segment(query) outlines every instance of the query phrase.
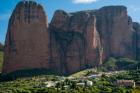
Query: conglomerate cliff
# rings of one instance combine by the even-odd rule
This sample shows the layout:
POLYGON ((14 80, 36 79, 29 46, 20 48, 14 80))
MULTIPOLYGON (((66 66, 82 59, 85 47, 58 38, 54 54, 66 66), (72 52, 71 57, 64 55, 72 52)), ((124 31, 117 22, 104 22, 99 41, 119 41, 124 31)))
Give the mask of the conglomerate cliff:
POLYGON ((17 5, 10 18, 9 23, 6 39, 5 43, 4 56, 3 74, 5 74, 19 70, 34 69, 34 68, 41 69, 51 70, 63 74, 70 74, 84 69, 98 66, 102 65, 104 60, 110 57, 125 57, 139 60, 140 50, 139 38, 140 32, 140 25, 137 23, 133 23, 131 17, 128 16, 127 12, 127 8, 123 6, 108 6, 101 8, 97 10, 89 10, 76 12, 72 13, 68 13, 62 10, 57 10, 54 15, 49 25, 48 24, 47 17, 42 6, 33 1, 20 1, 17 5))

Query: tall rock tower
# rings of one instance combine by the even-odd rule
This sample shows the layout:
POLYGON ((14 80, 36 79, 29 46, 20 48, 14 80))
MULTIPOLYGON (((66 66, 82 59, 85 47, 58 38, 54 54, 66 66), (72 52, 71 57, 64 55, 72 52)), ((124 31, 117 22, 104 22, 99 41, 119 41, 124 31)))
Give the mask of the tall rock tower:
POLYGON ((49 48, 48 50, 49 38, 49 34, 48 27, 47 18, 44 11, 43 7, 39 4, 33 1, 23 1, 19 2, 13 12, 9 21, 8 30, 5 43, 5 50, 3 70, 3 73, 7 73, 12 72, 18 70, 26 69, 39 68, 48 68, 48 57, 49 48))
POLYGON ((45 69, 48 71, 52 71, 58 74, 68 75, 78 71, 102 65, 102 61, 110 57, 117 57, 115 58, 125 57, 133 59, 139 59, 140 51, 139 37, 140 33, 140 27, 138 23, 133 23, 130 17, 128 16, 126 7, 122 6, 109 6, 101 8, 97 10, 90 10, 68 13, 62 10, 57 10, 54 15, 50 23, 48 28, 47 18, 42 6, 33 1, 20 1, 17 5, 10 18, 9 23, 8 30, 5 43, 4 54, 4 63, 2 73, 5 74, 19 70, 38 69, 45 69))
POLYGON ((87 11, 83 11, 72 13, 68 13, 62 10, 57 10, 59 11, 56 11, 52 20, 50 24, 51 40, 51 47, 50 47, 52 51, 50 56, 52 60, 55 67, 55 68, 59 67, 58 68, 62 73, 66 74, 70 74, 84 69, 93 67, 101 64, 102 59, 100 55, 102 55, 102 53, 100 51, 101 47, 99 34, 98 33, 96 29, 96 18, 95 16, 90 14, 91 13, 87 11))
POLYGON ((107 6, 102 8, 101 8, 95 13, 97 20, 97 31, 99 32, 101 39, 102 45, 104 52, 104 57, 106 58, 110 57, 110 56, 119 58, 120 57, 125 57, 133 59, 135 59, 135 52, 133 38, 134 32, 133 25, 131 17, 128 16, 127 12, 127 8, 124 6, 107 6))

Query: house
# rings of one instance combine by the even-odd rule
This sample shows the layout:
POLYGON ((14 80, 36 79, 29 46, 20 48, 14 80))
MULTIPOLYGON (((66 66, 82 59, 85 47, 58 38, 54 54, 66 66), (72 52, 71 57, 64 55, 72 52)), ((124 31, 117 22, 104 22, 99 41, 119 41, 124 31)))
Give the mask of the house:
POLYGON ((82 80, 75 85, 80 86, 86 86, 90 87, 93 86, 93 82, 89 80, 82 80))
POLYGON ((133 80, 117 80, 116 83, 117 86, 121 86, 130 87, 135 87, 135 81, 133 80))
POLYGON ((86 83, 88 87, 89 87, 93 86, 93 82, 88 80, 87 79, 86 83))
POLYGON ((75 85, 80 86, 85 86, 85 83, 78 83, 75 85))
POLYGON ((47 86, 45 87, 55 87, 56 86, 56 82, 52 81, 48 81, 43 83, 47 86))
POLYGON ((88 78, 97 78, 101 77, 102 74, 95 74, 88 76, 88 78))

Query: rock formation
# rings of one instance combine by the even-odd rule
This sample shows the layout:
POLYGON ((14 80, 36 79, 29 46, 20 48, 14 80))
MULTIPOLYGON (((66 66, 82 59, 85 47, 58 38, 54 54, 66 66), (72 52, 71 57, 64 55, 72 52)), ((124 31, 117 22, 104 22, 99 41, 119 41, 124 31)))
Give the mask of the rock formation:
POLYGON ((131 17, 128 16, 126 7, 122 6, 108 6, 97 10, 93 10, 81 11, 73 13, 68 13, 62 10, 57 10, 54 15, 48 27, 47 18, 44 11, 42 5, 38 4, 33 1, 21 1, 16 7, 11 16, 9 23, 8 30, 5 43, 5 49, 3 71, 3 75, 17 70, 22 70, 38 68, 39 69, 43 68, 49 71, 53 71, 59 73, 67 75, 84 69, 98 66, 102 65, 103 61, 110 57, 127 57, 133 59, 139 59, 140 51, 139 34, 140 36, 140 27, 138 23, 133 23, 131 17))
POLYGON ((135 56, 135 51, 133 49, 133 39, 132 39, 134 31, 133 29, 131 17, 128 16, 127 12, 127 8, 123 6, 107 6, 109 7, 104 7, 98 10, 95 14, 97 18, 97 31, 99 31, 101 39, 103 50, 104 48, 104 54, 105 58, 107 58, 111 56, 116 57, 125 57, 133 59, 135 56))
POLYGON ((140 24, 136 22, 134 22, 133 25, 134 31, 135 29, 134 38, 134 44, 136 45, 135 48, 136 56, 136 60, 140 60, 140 24))
MULTIPOLYGON (((88 67, 92 67, 98 65, 100 65, 100 63, 98 63, 100 59, 100 49, 101 47, 100 42, 100 38, 98 33, 96 30, 96 20, 95 16, 89 15, 89 14, 85 12, 71 13, 67 13, 61 10, 57 10, 59 11, 56 11, 52 20, 50 24, 50 28, 51 36, 52 37, 50 42, 54 42, 51 45, 52 49, 51 53, 52 52, 51 56, 54 63, 60 63, 59 65, 63 65, 60 67, 64 73, 71 73, 84 69, 88 67)), ((58 64, 57 65, 54 66, 58 66, 58 64)))
POLYGON ((49 38, 49 34, 47 29, 48 27, 47 18, 44 11, 42 6, 32 1, 21 1, 16 7, 12 14, 10 19, 9 22, 8 30, 5 43, 4 66, 3 64, 3 73, 8 73, 14 71, 24 69, 41 68, 45 67, 46 69, 48 66, 49 48, 48 50, 49 38))

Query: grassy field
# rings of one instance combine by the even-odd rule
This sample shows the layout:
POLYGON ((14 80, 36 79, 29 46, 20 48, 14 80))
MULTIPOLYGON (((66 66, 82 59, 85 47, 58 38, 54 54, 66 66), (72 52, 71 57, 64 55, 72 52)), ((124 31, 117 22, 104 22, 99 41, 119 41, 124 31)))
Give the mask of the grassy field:
POLYGON ((96 69, 91 68, 93 69, 88 69, 80 71, 69 76, 70 77, 74 77, 78 78, 81 77, 86 76, 92 73, 92 74, 95 73, 96 73, 96 69))
POLYGON ((3 59, 3 53, 4 52, 0 51, 0 73, 2 69, 3 59))

